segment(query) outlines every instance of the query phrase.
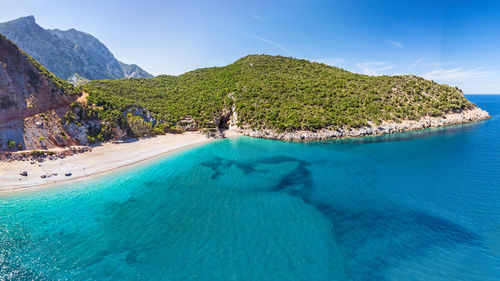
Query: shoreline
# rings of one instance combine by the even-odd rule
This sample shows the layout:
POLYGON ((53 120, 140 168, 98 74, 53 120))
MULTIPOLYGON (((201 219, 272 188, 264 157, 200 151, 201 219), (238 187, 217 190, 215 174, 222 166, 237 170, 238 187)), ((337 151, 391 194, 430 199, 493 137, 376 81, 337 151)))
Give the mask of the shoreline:
MULTIPOLYGON (((0 161, 0 194, 29 190, 66 183, 100 175, 160 157, 173 152, 213 141, 200 132, 187 132, 182 134, 169 134, 120 143, 104 143, 99 146, 93 147, 92 150, 62 158, 57 158, 40 162, 15 160, 11 161, 0 161), (28 172, 27 177, 19 174, 24 171, 28 172), (71 173, 70 177, 65 175, 71 173)), ((305 131, 278 133, 273 130, 255 130, 236 128, 232 128, 223 132, 226 138, 245 136, 286 141, 315 141, 356 138, 422 130, 422 129, 442 127, 476 122, 492 118, 487 112, 479 108, 475 108, 458 113, 451 113, 441 117, 425 117, 418 121, 406 120, 400 123, 390 122, 384 122, 380 125, 375 125, 345 130, 331 130, 323 129, 317 132, 305 131)))
POLYGON ((182 134, 168 134, 139 140, 131 142, 119 143, 104 143, 100 146, 95 147, 90 151, 73 155, 65 158, 33 163, 32 165, 30 161, 0 161, 0 194, 26 191, 81 180, 92 177, 97 176, 163 156, 173 152, 208 143, 214 140, 206 138, 203 134, 190 132, 182 134), (19 174, 24 171, 28 172, 27 177, 19 174), (67 177, 65 173, 72 173, 67 177), (47 176, 44 178, 40 177, 43 175, 47 176))
POLYGON ((262 130, 244 129, 237 129, 237 131, 243 135, 251 137, 261 138, 286 141, 316 141, 342 139, 356 138, 406 132, 416 131, 429 128, 435 128, 483 121, 491 118, 488 112, 477 107, 472 109, 467 110, 457 113, 449 113, 439 117, 432 117, 426 116, 417 121, 415 120, 404 120, 399 123, 395 122, 383 122, 379 125, 371 123, 367 126, 358 128, 340 129, 334 130, 326 129, 322 129, 315 132, 311 131, 279 132, 275 130, 266 129, 262 130))

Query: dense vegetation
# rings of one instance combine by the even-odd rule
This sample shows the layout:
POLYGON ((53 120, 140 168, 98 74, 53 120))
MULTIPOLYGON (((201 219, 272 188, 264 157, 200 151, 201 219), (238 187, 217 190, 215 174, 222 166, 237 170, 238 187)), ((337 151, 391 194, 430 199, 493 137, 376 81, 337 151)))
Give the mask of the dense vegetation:
POLYGON ((270 128, 282 131, 304 130, 313 130, 321 128, 357 127, 365 125, 369 122, 379 123, 384 120, 398 122, 403 119, 417 120, 426 115, 435 116, 474 107, 458 88, 442 85, 414 76, 370 76, 353 73, 323 64, 278 56, 252 55, 243 58, 228 66, 200 69, 177 76, 160 76, 148 79, 110 80, 92 81, 82 86, 82 90, 89 93, 88 102, 98 108, 102 116, 113 116, 130 107, 141 107, 150 110, 156 119, 161 121, 168 126, 176 126, 183 118, 192 117, 200 128, 214 128, 214 119, 225 109, 236 108, 240 125, 247 125, 253 128, 270 128))

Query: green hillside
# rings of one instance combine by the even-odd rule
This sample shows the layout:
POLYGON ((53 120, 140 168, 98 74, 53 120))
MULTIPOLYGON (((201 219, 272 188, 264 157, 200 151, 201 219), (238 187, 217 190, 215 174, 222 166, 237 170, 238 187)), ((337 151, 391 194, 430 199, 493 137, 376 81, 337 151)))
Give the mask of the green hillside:
POLYGON ((142 107, 151 111, 158 120, 162 120, 172 126, 185 117, 192 117, 202 129, 214 127, 213 120, 225 109, 235 108, 240 125, 247 125, 253 128, 269 128, 281 131, 312 130, 322 128, 357 127, 366 125, 368 121, 379 123, 384 120, 397 122, 403 119, 417 120, 426 115, 439 116, 447 112, 458 111, 474 107, 458 88, 443 85, 414 76, 370 76, 352 73, 335 67, 287 57, 262 55, 249 55, 228 66, 200 69, 177 76, 160 76, 148 79, 110 80, 91 81, 82 86, 83 90, 89 93, 89 102, 96 105, 102 115, 123 110, 133 106, 142 107))

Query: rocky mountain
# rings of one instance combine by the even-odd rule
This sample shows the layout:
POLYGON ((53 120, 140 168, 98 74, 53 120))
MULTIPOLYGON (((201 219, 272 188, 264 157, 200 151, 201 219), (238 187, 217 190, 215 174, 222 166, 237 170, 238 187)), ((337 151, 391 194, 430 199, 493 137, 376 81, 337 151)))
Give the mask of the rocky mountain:
POLYGON ((145 71, 135 64, 127 64, 120 62, 119 62, 125 76, 125 78, 152 78, 153 76, 145 71))
POLYGON ((38 25, 33 16, 28 16, 4 23, 0 23, 0 33, 13 42, 43 65, 50 71, 59 77, 70 81, 75 80, 75 75, 88 80, 105 79, 136 78, 147 78, 154 77, 136 65, 130 65, 119 62, 104 44, 90 34, 72 29, 64 31, 57 29, 45 29, 38 25))
POLYGON ((65 146, 78 144, 74 138, 69 135, 60 121, 72 102, 78 98, 78 93, 72 85, 54 75, 0 34, 0 150, 11 149, 24 149, 47 148, 58 146, 65 146))

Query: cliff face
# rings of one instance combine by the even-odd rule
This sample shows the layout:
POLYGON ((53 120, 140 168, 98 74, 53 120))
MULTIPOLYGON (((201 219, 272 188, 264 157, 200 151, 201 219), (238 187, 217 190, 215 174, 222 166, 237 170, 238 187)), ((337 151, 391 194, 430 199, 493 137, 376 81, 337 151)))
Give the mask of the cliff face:
POLYGON ((108 49, 104 44, 90 34, 72 29, 65 31, 55 29, 51 30, 47 30, 38 25, 33 16, 28 16, 4 23, 0 23, 0 32, 43 65, 49 70, 62 79, 69 80, 76 74, 89 80, 102 79, 137 78, 153 77, 143 70, 137 67, 141 71, 137 71, 131 75, 128 69, 129 65, 121 64, 108 49))
POLYGON ((73 138, 66 134, 62 124, 58 121, 77 96, 66 89, 74 89, 54 76, 26 55, 10 41, 0 35, 0 149, 16 148, 21 149, 49 148, 56 146, 63 146, 76 144, 73 138))

